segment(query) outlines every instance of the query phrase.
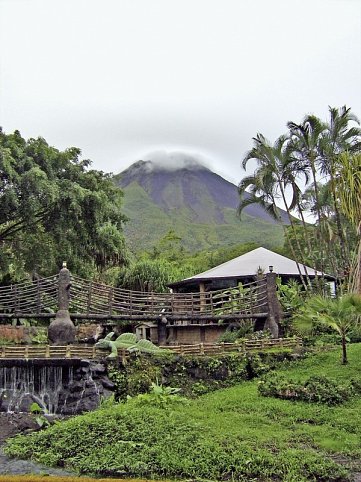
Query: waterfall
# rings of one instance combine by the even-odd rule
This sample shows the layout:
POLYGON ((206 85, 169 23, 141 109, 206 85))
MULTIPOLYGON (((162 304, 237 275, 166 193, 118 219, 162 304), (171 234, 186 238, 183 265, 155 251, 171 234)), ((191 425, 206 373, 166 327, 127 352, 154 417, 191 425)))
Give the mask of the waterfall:
POLYGON ((33 363, 29 360, 21 363, 13 363, 9 361, 5 365, 0 362, 0 412, 29 412, 32 403, 36 402, 46 414, 73 414, 94 409, 99 405, 101 398, 104 394, 101 377, 88 361, 78 361, 75 365, 70 362, 55 364, 55 360, 50 363, 33 363))
POLYGON ((13 412, 28 411, 31 403, 35 402, 43 409, 45 413, 54 414, 58 412, 59 396, 64 388, 64 380, 69 379, 69 375, 72 370, 71 368, 59 366, 44 366, 40 367, 32 365, 24 367, 24 366, 0 367, 0 410, 3 411, 2 407, 6 408, 6 412, 13 412))

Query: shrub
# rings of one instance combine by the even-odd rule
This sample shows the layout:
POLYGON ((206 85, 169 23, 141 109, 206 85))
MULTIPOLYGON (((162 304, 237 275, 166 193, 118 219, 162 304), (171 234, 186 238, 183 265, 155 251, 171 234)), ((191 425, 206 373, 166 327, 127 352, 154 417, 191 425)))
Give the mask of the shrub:
POLYGON ((291 400, 300 400, 313 403, 321 403, 331 406, 340 404, 348 400, 354 393, 361 393, 361 386, 360 382, 354 381, 354 385, 351 383, 347 385, 343 385, 339 384, 335 381, 324 376, 313 376, 309 378, 304 382, 296 382, 287 379, 284 375, 280 375, 273 373, 259 382, 258 389, 259 393, 263 396, 273 397, 291 400))

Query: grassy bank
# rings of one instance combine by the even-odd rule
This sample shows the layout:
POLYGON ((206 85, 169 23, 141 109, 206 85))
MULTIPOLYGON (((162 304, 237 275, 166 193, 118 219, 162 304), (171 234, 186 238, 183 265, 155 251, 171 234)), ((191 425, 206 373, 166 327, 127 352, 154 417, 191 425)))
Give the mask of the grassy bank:
MULTIPOLYGON (((120 479, 104 478, 100 478, 76 477, 63 477, 44 475, 43 476, 39 475, 12 475, 0 476, 0 482, 119 482, 120 479)), ((122 479, 122 482, 151 482, 150 479, 122 479)))
MULTIPOLYGON (((134 399, 127 403, 103 409, 62 422, 42 432, 18 437, 8 443, 7 452, 11 455, 34 459, 47 464, 71 467, 81 473, 120 476, 186 478, 216 480, 261 480, 298 481, 312 480, 325 481, 347 480, 347 467, 338 463, 361 458, 361 398, 356 398, 336 407, 262 397, 257 392, 257 380, 206 395, 191 401, 168 404, 160 399, 157 404, 134 399)), ((349 346, 350 364, 341 366, 339 350, 313 356, 282 370, 291 379, 304 379, 314 374, 322 374, 344 382, 352 378, 360 379, 361 359, 361 344, 349 346)))

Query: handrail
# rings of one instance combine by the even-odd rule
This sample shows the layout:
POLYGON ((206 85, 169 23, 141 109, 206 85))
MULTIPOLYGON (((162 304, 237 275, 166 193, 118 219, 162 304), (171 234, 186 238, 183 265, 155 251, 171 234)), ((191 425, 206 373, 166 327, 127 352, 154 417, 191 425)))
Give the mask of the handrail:
MULTIPOLYGON (((114 317, 122 316, 131 318, 138 317, 151 317, 155 319, 162 315, 166 317, 199 316, 207 316, 217 318, 230 315, 260 313, 267 311, 266 307, 268 302, 267 284, 265 278, 236 287, 205 292, 181 293, 166 293, 144 292, 118 288, 97 282, 85 280, 75 275, 71 275, 71 284, 69 304, 69 309, 72 314, 85 315, 89 318, 95 315, 114 317)), ((56 312, 58 304, 58 275, 31 281, 18 283, 5 287, 0 287, 0 316, 8 317, 12 314, 19 317, 23 314, 46 315, 51 311, 56 312)))
MULTIPOLYGON (((170 351, 177 354, 186 355, 201 355, 221 354, 229 352, 239 352, 243 353, 256 350, 265 350, 277 347, 282 348, 296 348, 302 346, 302 339, 297 337, 295 338, 287 338, 252 340, 242 340, 238 343, 204 343, 181 345, 160 346, 161 349, 170 351)), ((6 359, 36 359, 40 358, 53 359, 77 359, 81 358, 100 359, 108 355, 108 351, 99 349, 94 345, 90 346, 74 345, 59 346, 53 345, 29 345, 15 346, 7 345, 0 348, 0 361, 6 359)), ((129 357, 130 353, 125 350, 118 349, 118 356, 122 359, 129 357)))

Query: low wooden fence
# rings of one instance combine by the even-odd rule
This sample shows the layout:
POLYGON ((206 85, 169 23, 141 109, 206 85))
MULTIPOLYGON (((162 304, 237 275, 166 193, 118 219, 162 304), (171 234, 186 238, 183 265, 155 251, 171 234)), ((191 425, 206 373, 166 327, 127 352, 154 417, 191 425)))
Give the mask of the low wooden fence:
MULTIPOLYGON (((73 345, 62 346, 48 345, 36 345, 14 346, 7 345, 1 347, 0 354, 0 358, 7 359, 37 359, 41 358, 48 359, 100 359, 106 357, 109 353, 108 351, 96 349, 95 345, 91 346, 73 345)), ((213 355, 231 352, 240 352, 259 351, 274 348, 294 348, 302 346, 302 339, 298 338, 278 338, 280 339, 260 340, 248 340, 237 343, 220 343, 216 344, 204 343, 189 345, 162 346, 161 348, 182 355, 213 355)), ((118 350, 119 357, 123 362, 130 354, 125 350, 118 350)))
POLYGON ((6 346, 2 346, 0 350, 0 358, 23 359, 34 359, 41 358, 50 359, 48 358, 57 359, 67 359, 72 358, 93 359, 104 357, 104 352, 95 348, 95 345, 91 346, 73 345, 62 346, 48 345, 32 345, 14 346, 8 345, 6 346))
POLYGON ((251 340, 247 340, 237 343, 203 343, 188 345, 180 345, 161 347, 183 355, 208 355, 225 353, 230 352, 242 352, 257 351, 275 348, 294 348, 302 346, 302 338, 279 338, 277 339, 251 340))

